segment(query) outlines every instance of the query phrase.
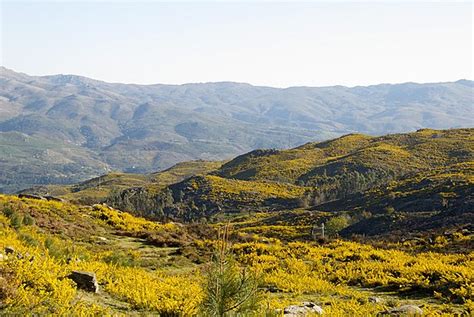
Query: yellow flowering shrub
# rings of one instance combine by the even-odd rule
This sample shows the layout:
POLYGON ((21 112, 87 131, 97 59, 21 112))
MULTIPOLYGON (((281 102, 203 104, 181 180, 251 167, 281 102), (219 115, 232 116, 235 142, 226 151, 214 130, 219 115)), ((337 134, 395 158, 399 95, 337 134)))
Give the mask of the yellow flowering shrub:
POLYGON ((111 209, 106 206, 100 205, 95 205, 91 215, 105 222, 106 224, 111 226, 116 229, 126 231, 132 233, 147 231, 172 231, 177 229, 177 226, 175 224, 171 223, 164 224, 147 220, 146 219, 134 216, 126 212, 123 212, 115 209, 111 209))
MULTIPOLYGON (((77 223, 79 218, 89 234, 98 234, 93 230, 100 229, 108 234, 107 243, 115 239, 120 242, 122 237, 115 235, 115 230, 125 231, 129 235, 146 231, 153 232, 182 230, 179 225, 156 223, 102 206, 90 208, 40 201, 25 201, 0 195, 0 305, 1 313, 15 315, 88 316, 125 315, 134 313, 191 316, 199 313, 199 307, 204 295, 201 267, 189 262, 172 263, 173 269, 161 267, 155 263, 150 266, 129 266, 106 259, 126 250, 128 255, 139 262, 142 247, 148 255, 153 254, 152 261, 158 258, 173 259, 168 252, 178 252, 179 248, 161 248, 134 241, 140 248, 116 250, 115 245, 97 245, 94 241, 68 235, 70 231, 55 231, 48 226, 55 221, 63 221, 69 217, 77 223), (95 273, 100 286, 100 293, 86 295, 67 277, 74 269, 95 273), (39 225, 12 226, 12 219, 2 213, 3 208, 13 208, 22 213, 44 213, 36 218, 47 215, 39 225), (7 255, 4 251, 6 246, 14 248, 14 252, 7 255), (119 311, 110 301, 118 303, 122 307, 119 311)), ((381 249, 370 245, 346 241, 334 241, 320 245, 312 242, 283 242, 275 238, 265 238, 273 228, 285 236, 295 234, 294 229, 281 226, 263 226, 256 238, 232 245, 232 249, 239 263, 260 276, 263 301, 262 310, 255 315, 264 315, 264 311, 273 311, 304 301, 313 301, 322 306, 326 316, 373 316, 390 307, 408 302, 397 297, 405 291, 416 291, 426 297, 423 309, 428 316, 449 316, 474 313, 474 253, 401 252, 393 244, 390 249, 381 249), (391 291, 384 302, 371 302, 368 297, 374 294, 374 288, 381 292, 391 291)), ((212 250, 217 241, 201 239, 192 244, 198 250, 212 250)), ((239 235, 248 234, 245 228, 239 228, 239 235)), ((253 225, 249 232, 256 232, 259 226, 253 225)), ((464 236, 456 235, 457 240, 467 240, 464 236)))

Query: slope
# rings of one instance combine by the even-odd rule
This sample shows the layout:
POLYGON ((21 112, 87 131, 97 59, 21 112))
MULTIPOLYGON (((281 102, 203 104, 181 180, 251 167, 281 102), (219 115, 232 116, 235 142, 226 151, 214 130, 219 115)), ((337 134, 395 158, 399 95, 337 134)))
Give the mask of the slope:
MULTIPOLYGON (((120 194, 108 198, 108 203, 121 209, 131 210, 142 216, 177 219, 186 221, 213 220, 216 215, 257 211, 281 211, 299 207, 332 211, 353 211, 356 220, 364 211, 376 214, 388 207, 388 198, 395 195, 388 190, 392 184, 406 184, 407 188, 423 188, 419 195, 425 195, 424 201, 416 194, 403 193, 397 200, 396 208, 407 212, 418 211, 433 212, 442 210, 441 190, 449 184, 453 187, 449 204, 458 207, 465 203, 460 212, 472 212, 469 188, 473 173, 471 166, 474 152, 474 129, 453 129, 449 130, 420 130, 414 133, 389 135, 381 137, 369 137, 361 135, 350 135, 326 142, 312 143, 290 150, 256 150, 225 163, 221 168, 207 175, 194 176, 160 190, 154 190, 149 186, 125 189, 120 194), (437 180, 433 186, 429 185, 431 179, 437 180)), ((461 216, 455 224, 463 224, 461 216)))

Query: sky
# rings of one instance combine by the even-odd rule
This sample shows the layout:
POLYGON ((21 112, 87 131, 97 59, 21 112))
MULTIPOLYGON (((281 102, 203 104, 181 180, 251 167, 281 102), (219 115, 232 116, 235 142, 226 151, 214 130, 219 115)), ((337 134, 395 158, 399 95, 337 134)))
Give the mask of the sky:
POLYGON ((439 82, 473 78, 473 2, 441 2, 431 3, 423 1, 322 2, 220 1, 207 2, 111 1, 56 1, 52 2, 0 0, 1 19, 0 58, 2 66, 32 75, 75 74, 111 82, 150 84, 156 83, 173 84, 201 82, 234 81, 276 87, 345 85, 350 86, 406 82, 439 82))

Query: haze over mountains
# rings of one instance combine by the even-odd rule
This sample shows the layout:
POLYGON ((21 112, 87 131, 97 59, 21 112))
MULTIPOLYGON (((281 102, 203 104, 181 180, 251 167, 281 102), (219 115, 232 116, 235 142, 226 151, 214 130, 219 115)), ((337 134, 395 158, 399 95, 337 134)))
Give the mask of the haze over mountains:
POLYGON ((112 84, 74 75, 62 75, 35 77, 0 68, 0 191, 11 191, 37 184, 74 182, 113 170, 136 172, 149 172, 166 168, 178 162, 198 159, 221 160, 259 148, 285 148, 355 132, 373 135, 411 131, 426 127, 438 129, 474 126, 471 113, 473 109, 473 81, 463 80, 448 83, 418 84, 412 83, 349 88, 341 86, 315 88, 305 87, 294 87, 283 89, 228 82, 178 85, 152 85, 112 84))

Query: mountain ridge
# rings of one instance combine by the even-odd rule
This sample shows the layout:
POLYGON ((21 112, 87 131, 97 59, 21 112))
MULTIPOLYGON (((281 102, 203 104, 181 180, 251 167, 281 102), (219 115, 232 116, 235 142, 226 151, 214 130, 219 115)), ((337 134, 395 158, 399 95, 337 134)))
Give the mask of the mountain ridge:
POLYGON ((61 73, 41 75, 30 75, 24 72, 20 72, 4 66, 0 66, 0 73, 7 73, 28 76, 28 77, 43 78, 66 77, 81 79, 107 84, 118 85, 143 86, 177 86, 196 85, 219 84, 239 84, 262 88, 269 88, 282 90, 296 88, 346 88, 350 89, 363 87, 370 88, 379 86, 413 84, 417 85, 434 84, 463 83, 470 85, 474 85, 474 81, 466 78, 461 78, 456 80, 446 81, 440 81, 418 82, 410 81, 393 83, 391 82, 387 82, 375 84, 359 85, 340 85, 342 84, 316 86, 308 85, 294 85, 282 87, 254 84, 248 82, 244 82, 228 80, 217 81, 199 82, 188 82, 179 84, 157 83, 148 83, 150 84, 127 82, 118 82, 105 80, 95 79, 91 77, 83 75, 78 75, 70 73, 61 73))

